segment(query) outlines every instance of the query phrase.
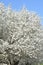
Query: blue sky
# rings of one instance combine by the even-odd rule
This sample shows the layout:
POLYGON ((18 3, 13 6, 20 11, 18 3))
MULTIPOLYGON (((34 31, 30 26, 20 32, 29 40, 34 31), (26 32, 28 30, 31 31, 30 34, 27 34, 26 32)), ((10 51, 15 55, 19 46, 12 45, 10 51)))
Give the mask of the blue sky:
POLYGON ((41 18, 41 23, 43 26, 43 0, 0 0, 0 2, 4 3, 5 6, 9 6, 7 5, 11 4, 12 9, 19 10, 21 10, 24 5, 29 11, 35 11, 37 14, 38 12, 38 14, 41 18))

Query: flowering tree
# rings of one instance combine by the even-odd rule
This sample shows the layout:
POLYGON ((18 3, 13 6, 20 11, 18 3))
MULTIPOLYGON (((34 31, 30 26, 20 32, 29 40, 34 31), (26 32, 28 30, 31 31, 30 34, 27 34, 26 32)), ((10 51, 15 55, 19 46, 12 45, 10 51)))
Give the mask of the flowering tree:
POLYGON ((15 62, 15 65, 18 65, 16 64, 21 65, 27 65, 37 63, 42 60, 41 55, 42 57, 41 52, 41 51, 43 47, 42 48, 43 42, 43 30, 41 29, 40 20, 38 15, 35 14, 37 13, 31 12, 30 12, 24 8, 24 10, 23 8, 20 12, 12 11, 12 9, 10 7, 6 8, 5 8, 3 4, 0 3, 0 54, 2 54, 7 58, 5 59, 9 59, 8 60, 11 65, 14 65, 15 62))

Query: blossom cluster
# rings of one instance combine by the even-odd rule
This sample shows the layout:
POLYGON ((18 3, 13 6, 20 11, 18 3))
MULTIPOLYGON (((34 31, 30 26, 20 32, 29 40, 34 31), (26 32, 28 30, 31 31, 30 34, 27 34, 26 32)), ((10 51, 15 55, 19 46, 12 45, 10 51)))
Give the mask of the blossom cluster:
POLYGON ((5 8, 3 4, 0 3, 0 53, 2 53, 6 55, 7 56, 9 56, 9 54, 12 54, 16 56, 16 55, 20 57, 25 57, 23 56, 27 57, 27 56, 31 58, 36 58, 34 59, 39 60, 41 56, 41 52, 43 43, 43 30, 41 29, 40 20, 39 16, 35 13, 34 12, 30 12, 27 10, 25 8, 18 12, 16 11, 12 11, 12 9, 10 7, 6 8, 5 8))

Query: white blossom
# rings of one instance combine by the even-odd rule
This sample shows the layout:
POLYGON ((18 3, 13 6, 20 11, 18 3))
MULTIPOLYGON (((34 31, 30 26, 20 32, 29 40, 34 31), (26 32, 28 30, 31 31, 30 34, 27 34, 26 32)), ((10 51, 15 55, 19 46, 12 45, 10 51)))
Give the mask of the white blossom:
MULTIPOLYGON (((0 2, 0 39, 4 41, 5 42, 2 42, 4 44, 1 45, 0 46, 0 50, 2 45, 3 47, 5 52, 7 53, 7 51, 9 56, 9 53, 22 57, 20 56, 24 56, 22 55, 26 56, 25 55, 30 57, 31 58, 35 58, 37 60, 38 58, 38 61, 42 59, 40 59, 41 55, 41 51, 43 48, 42 49, 43 45, 42 47, 43 43, 43 30, 41 29, 40 20, 39 16, 35 13, 33 12, 29 12, 28 10, 24 9, 19 12, 14 11, 13 12, 11 8, 5 8, 0 2)), ((0 43, 1 44, 1 40, 0 43)), ((43 51, 42 52, 43 54, 43 51)))

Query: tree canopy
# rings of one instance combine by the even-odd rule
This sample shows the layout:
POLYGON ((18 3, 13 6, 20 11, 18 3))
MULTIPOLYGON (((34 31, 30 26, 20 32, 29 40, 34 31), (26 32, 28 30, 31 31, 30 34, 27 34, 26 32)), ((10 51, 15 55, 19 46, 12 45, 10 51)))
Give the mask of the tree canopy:
POLYGON ((24 8, 24 9, 22 9, 21 11, 18 12, 18 11, 14 11, 9 6, 7 9, 2 3, 0 3, 0 54, 4 54, 7 58, 10 63, 12 65, 16 60, 19 64, 18 65, 21 65, 23 63, 23 65, 25 65, 28 62, 30 63, 30 62, 33 63, 34 62, 38 63, 40 61, 40 62, 43 60, 42 56, 43 57, 43 46, 42 45, 43 45, 43 30, 41 29, 40 19, 39 16, 35 13, 34 12, 31 12, 24 8), (29 61, 27 61, 26 59, 28 58, 29 61), (23 63, 24 61, 25 63, 23 63), (42 53, 41 50, 42 50, 42 53), (25 60, 26 60, 26 63, 25 60), (25 59, 23 60, 23 59, 25 59), (13 61, 13 60, 15 60, 13 61), (20 62, 19 62, 20 61, 20 62))

